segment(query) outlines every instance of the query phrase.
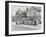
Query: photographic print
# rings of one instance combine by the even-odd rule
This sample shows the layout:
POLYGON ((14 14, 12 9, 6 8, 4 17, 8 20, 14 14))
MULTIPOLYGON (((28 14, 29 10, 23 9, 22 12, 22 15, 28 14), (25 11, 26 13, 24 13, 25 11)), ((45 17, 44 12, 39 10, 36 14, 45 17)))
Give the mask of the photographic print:
POLYGON ((44 14, 45 16, 44 12, 45 14, 45 8, 44 10, 45 6, 45 3, 39 3, 27 2, 23 2, 11 1, 6 1, 6 13, 7 11, 6 15, 7 19, 6 20, 6 25, 7 23, 6 28, 6 35, 17 35, 30 34, 38 34, 46 32, 43 30, 45 30, 44 26, 45 28, 45 21, 44 23, 45 19, 43 18, 45 18, 44 14), (7 17, 7 15, 8 15, 8 16, 7 17), (7 32, 7 30, 8 30, 8 31, 7 32))

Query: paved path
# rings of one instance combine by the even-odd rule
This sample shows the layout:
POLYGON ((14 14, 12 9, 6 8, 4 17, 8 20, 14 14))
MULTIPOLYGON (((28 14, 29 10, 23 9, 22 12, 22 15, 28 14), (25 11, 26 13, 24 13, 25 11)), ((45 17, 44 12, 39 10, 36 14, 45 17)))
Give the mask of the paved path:
POLYGON ((33 29, 29 26, 25 25, 12 25, 12 31, 19 31, 30 30, 35 30, 37 29, 33 29))

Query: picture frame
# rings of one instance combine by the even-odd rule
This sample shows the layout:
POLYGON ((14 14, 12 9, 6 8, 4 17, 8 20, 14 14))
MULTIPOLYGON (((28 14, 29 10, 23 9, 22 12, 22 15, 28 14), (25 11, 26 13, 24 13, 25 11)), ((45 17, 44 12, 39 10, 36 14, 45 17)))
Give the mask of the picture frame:
MULTIPOLYGON (((6 36, 19 36, 19 35, 36 35, 36 34, 45 34, 45 3, 40 3, 41 2, 5 1, 5 34, 6 36), (30 23, 32 24, 31 26, 31 28, 33 28, 34 29, 34 31, 33 31, 27 28, 27 30, 23 27, 22 29, 18 29, 18 27, 15 30, 18 30, 18 31, 15 31, 13 32, 13 31, 9 31, 13 29, 11 28, 11 18, 15 19, 13 17, 11 17, 12 15, 14 16, 15 15, 15 13, 17 10, 18 9, 18 12, 21 11, 20 14, 23 13, 21 18, 23 19, 23 16, 25 20, 25 16, 27 18, 28 21, 22 21, 21 20, 19 21, 21 23, 15 22, 15 20, 12 21, 12 24, 17 24, 15 25, 16 28, 16 25, 21 26, 20 23, 22 24, 24 24, 25 27, 28 25, 30 26, 29 21, 30 21, 30 23), (32 20, 34 17, 33 18, 32 17, 28 17, 29 16, 31 15, 31 16, 34 16, 34 14, 36 15, 37 14, 38 15, 39 13, 38 14, 36 13, 36 14, 34 13, 34 14, 30 14, 30 13, 28 14, 28 12, 27 12, 27 17, 26 14, 23 12, 23 9, 24 11, 27 9, 27 11, 28 11, 28 8, 30 8, 31 7, 31 10, 30 11, 34 9, 34 12, 35 10, 38 10, 36 11, 37 12, 39 11, 41 14, 40 15, 41 17, 38 17, 38 16, 35 17, 41 18, 40 20, 42 19, 42 23, 39 25, 39 30, 37 30, 38 29, 36 25, 38 24, 34 23, 34 21, 32 20), (28 18, 30 18, 32 21, 28 20, 28 18), (23 28, 25 29, 25 31, 23 31, 23 28), (41 30, 40 30, 40 27, 41 27, 41 30), (25 26, 25 24, 27 25, 25 26), (28 30, 30 30, 29 32, 28 30), (36 31, 35 31, 36 28, 36 31), (14 9, 16 9, 14 10, 14 9), (21 9, 19 10, 19 9, 21 9), (23 22, 25 22, 23 23, 23 22), (42 25, 40 26, 40 25, 42 25), (25 9, 25 10, 24 9, 25 9), (11 18, 10 18, 11 17, 11 18), (32 18, 32 19, 31 18, 32 18), (33 22, 32 21, 33 21, 33 22), (32 25, 33 25, 33 26, 32 25), (34 29, 35 28, 35 29, 34 29), (19 30, 20 30, 20 31, 19 30), (22 31, 21 31, 22 30, 22 31)), ((17 20, 18 18, 16 19, 17 20)), ((17 16, 17 15, 16 15, 17 16)), ((12 25, 13 26, 13 25, 12 25)), ((19 27, 20 28, 20 27, 19 27)), ((14 29, 14 28, 13 28, 14 29)))

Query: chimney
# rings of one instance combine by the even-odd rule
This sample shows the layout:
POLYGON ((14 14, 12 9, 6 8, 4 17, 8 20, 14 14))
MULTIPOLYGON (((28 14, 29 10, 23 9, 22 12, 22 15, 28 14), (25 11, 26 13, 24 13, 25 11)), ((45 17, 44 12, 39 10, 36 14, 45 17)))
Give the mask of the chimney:
POLYGON ((27 10, 28 12, 28 7, 27 10))

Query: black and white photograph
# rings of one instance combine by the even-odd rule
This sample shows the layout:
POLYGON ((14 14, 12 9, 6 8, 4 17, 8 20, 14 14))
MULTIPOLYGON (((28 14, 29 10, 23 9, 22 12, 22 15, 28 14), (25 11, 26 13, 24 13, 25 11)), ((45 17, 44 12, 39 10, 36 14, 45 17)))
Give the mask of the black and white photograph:
POLYGON ((11 31, 19 31, 32 30, 36 30, 40 29, 41 25, 40 27, 41 21, 41 7, 33 6, 23 6, 11 5, 11 31), (31 26, 35 26, 33 27, 31 26), (36 26, 36 29, 35 27, 36 26), (39 27, 39 28, 38 29, 38 27, 39 27))
MULTIPOLYGON (((9 2, 8 5, 6 4, 8 8, 6 12, 8 11, 8 21, 9 19, 8 23, 9 22, 7 26, 9 27, 7 28, 9 33, 8 32, 9 35, 16 34, 28 34, 28 33, 32 34, 37 33, 35 34, 40 33, 44 33, 44 25, 45 27, 44 22, 44 3, 37 3, 39 4, 35 3, 33 3, 29 2, 31 3, 27 2, 29 3, 25 2, 27 3, 19 2, 20 3, 16 2, 9 2)), ((7 32, 7 31, 6 30, 6 32, 7 32)))

